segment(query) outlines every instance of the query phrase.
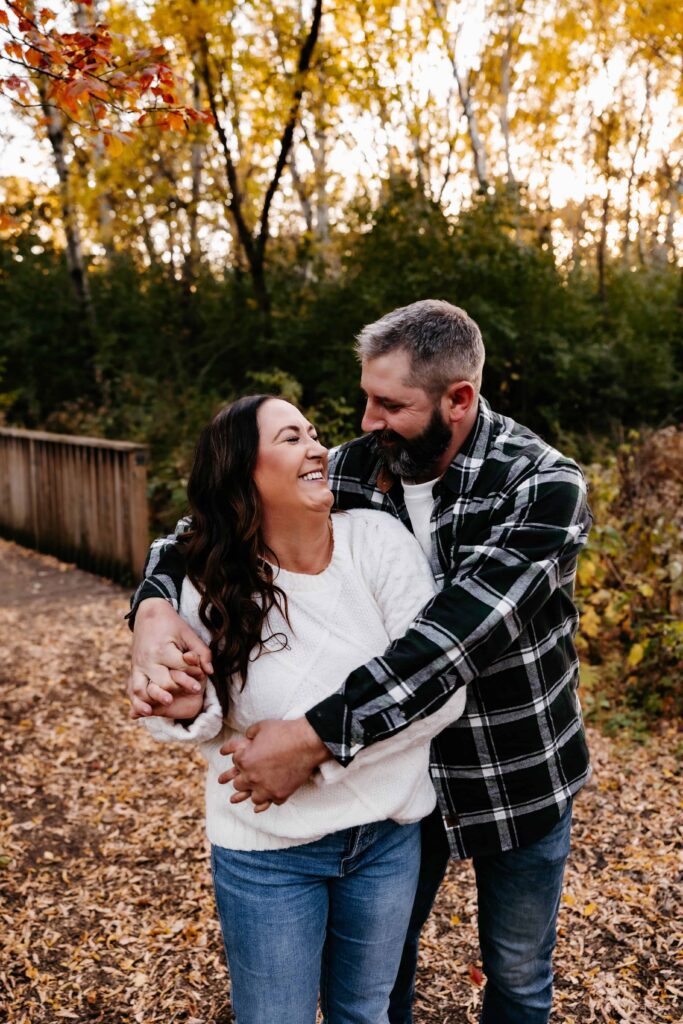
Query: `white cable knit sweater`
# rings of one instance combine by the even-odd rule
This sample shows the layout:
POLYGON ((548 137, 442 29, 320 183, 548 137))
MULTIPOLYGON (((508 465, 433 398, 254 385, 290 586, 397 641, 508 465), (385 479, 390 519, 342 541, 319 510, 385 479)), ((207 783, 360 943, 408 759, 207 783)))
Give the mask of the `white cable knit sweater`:
MULTIPOLYGON (((390 642, 403 635, 436 590, 426 558, 414 537, 389 514, 377 511, 358 510, 333 515, 334 549, 330 565, 317 576, 279 570, 276 583, 287 593, 291 629, 279 612, 270 614, 268 632, 287 634, 287 649, 277 642, 252 663, 245 688, 231 687, 229 716, 225 722, 212 683, 207 686, 204 709, 189 727, 159 716, 142 720, 154 737, 164 740, 197 741, 208 763, 206 790, 206 825, 209 841, 221 847, 244 850, 276 849, 314 841, 331 832, 389 818, 401 823, 417 822, 435 807, 435 795, 428 772, 430 739, 462 714, 466 698, 461 689, 442 708, 392 737, 360 752, 347 768, 330 761, 284 804, 255 815, 250 801, 230 805, 231 785, 219 785, 217 777, 231 766, 232 757, 219 754, 221 745, 259 720, 295 718, 338 689, 352 670, 386 649, 390 642)), ((210 639, 198 616, 199 594, 186 578, 181 593, 181 615, 206 640, 210 639)))

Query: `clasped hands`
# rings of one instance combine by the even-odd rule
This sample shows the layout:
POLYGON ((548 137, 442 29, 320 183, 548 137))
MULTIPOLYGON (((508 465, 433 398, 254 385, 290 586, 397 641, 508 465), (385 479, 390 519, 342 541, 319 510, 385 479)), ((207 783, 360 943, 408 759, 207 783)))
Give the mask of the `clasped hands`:
POLYGON ((221 746, 221 754, 232 754, 233 767, 219 776, 218 783, 232 782, 235 793, 230 799, 230 803, 238 803, 251 798, 257 813, 267 809, 272 803, 280 805, 310 778, 315 769, 331 755, 306 719, 302 718, 286 721, 264 720, 253 725, 247 730, 246 737, 232 740, 221 746))
MULTIPOLYGON (((206 679, 213 671, 210 650, 183 621, 165 600, 151 598, 143 602, 137 612, 132 653, 133 666, 128 680, 127 691, 131 704, 131 717, 135 719, 155 714, 176 718, 193 718, 201 710, 206 679)), ((309 779, 316 768, 330 757, 329 752, 306 719, 302 718, 284 721, 265 720, 251 725, 245 737, 229 741, 221 747, 221 753, 233 756, 233 767, 219 777, 220 784, 231 782, 235 791, 230 803, 236 803, 252 799, 256 813, 265 810, 273 803, 280 805, 309 779)))

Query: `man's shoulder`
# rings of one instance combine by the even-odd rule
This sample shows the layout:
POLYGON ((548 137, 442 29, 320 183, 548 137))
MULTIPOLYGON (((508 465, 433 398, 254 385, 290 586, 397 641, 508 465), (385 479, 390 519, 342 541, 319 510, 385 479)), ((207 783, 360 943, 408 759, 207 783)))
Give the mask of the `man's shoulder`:
POLYGON ((491 410, 492 427, 490 443, 486 461, 503 475, 515 479, 540 474, 556 474, 570 478, 583 479, 582 470, 573 459, 556 448, 531 429, 509 417, 491 410))
POLYGON ((329 456, 329 473, 331 478, 338 479, 342 477, 349 477, 359 480, 367 480, 378 469, 378 459, 376 449, 372 435, 363 435, 331 449, 329 456))

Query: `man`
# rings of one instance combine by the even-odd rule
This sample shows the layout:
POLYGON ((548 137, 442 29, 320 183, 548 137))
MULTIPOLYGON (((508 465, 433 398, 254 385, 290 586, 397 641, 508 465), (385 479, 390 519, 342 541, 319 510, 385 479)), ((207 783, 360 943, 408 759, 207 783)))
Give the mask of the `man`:
MULTIPOLYGON (((357 342, 367 403, 362 425, 367 434, 343 446, 331 457, 329 478, 338 508, 369 507, 387 510, 414 531, 427 553, 440 590, 406 634, 381 656, 352 672, 341 691, 320 703, 298 721, 255 723, 245 741, 223 748, 234 755, 234 768, 224 776, 238 791, 232 800, 251 799, 258 804, 283 801, 329 756, 346 766, 359 751, 439 708, 458 687, 467 686, 466 713, 433 742, 432 775, 438 798, 438 810, 423 823, 423 867, 413 918, 389 1013, 391 1024, 410 1024, 418 936, 451 856, 473 859, 478 891, 478 925, 486 982, 481 1024, 547 1024, 552 994, 552 956, 564 865, 568 854, 572 798, 589 776, 588 756, 577 696, 578 666, 573 643, 578 617, 572 599, 577 557, 591 526, 583 478, 578 467, 525 428, 493 412, 479 393, 485 351, 477 325, 460 309, 442 301, 424 301, 394 311, 362 331, 357 342)), ((191 675, 210 668, 208 651, 173 614, 165 599, 175 602, 183 570, 174 544, 160 542, 151 552, 147 579, 138 591, 134 668, 129 686, 134 715, 151 713, 154 701, 167 700, 166 687, 196 685, 191 675)))

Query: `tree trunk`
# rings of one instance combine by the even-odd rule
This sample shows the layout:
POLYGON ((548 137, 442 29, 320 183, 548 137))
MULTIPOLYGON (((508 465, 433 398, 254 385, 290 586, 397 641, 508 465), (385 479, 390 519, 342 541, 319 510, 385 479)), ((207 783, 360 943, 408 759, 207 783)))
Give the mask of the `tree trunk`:
POLYGON ((450 40, 447 34, 444 6, 441 0, 433 0, 434 6, 446 46, 463 111, 466 118, 469 138, 473 156, 475 173, 480 191, 486 194, 488 187, 487 156, 480 133, 469 82, 459 69, 456 54, 456 46, 457 40, 450 40))
POLYGON ((513 8, 511 0, 508 0, 507 8, 506 31, 505 42, 501 60, 501 91, 500 122, 504 145, 507 184, 515 187, 516 181, 512 165, 510 139, 509 100, 511 87, 510 80, 510 71, 512 56, 513 32, 513 8))
POLYGON ((65 155, 65 138, 62 118, 60 112, 48 102, 45 79, 38 75, 37 83, 49 141, 51 145, 55 167, 58 176, 61 213, 66 242, 66 254, 67 266, 73 290, 82 314, 84 324, 88 333, 93 334, 95 329, 95 317, 83 255, 81 238, 77 212, 72 198, 69 171, 65 155))
POLYGON ((248 263, 255 298, 261 317, 263 335, 268 338, 272 333, 271 304, 265 271, 265 259, 270 233, 270 215, 272 203, 290 154, 304 90, 305 80, 317 41, 322 15, 322 0, 315 0, 310 29, 300 49, 295 81, 295 86, 286 123, 281 135, 276 164, 263 201, 256 234, 252 232, 246 220, 236 166, 217 102, 218 89, 212 71, 208 41, 205 36, 200 40, 201 75, 206 87, 213 123, 219 138, 224 160, 228 185, 228 207, 234 220, 238 236, 248 263))
POLYGON ((288 164, 294 188, 299 200, 306 227, 307 232, 312 236, 314 232, 314 226, 313 209, 311 201, 305 186, 298 170, 296 159, 296 151, 293 146, 290 156, 288 164))
MULTIPOLYGON (((189 241, 183 268, 183 277, 188 285, 195 281, 198 273, 201 257, 198 234, 198 208, 201 198, 202 170, 204 151, 204 146, 199 137, 200 128, 196 125, 194 129, 195 136, 192 143, 191 152, 191 194, 187 209, 189 232, 189 241)), ((199 108, 201 93, 199 77, 195 73, 192 90, 192 102, 195 109, 199 108)))
POLYGON ((645 136, 645 122, 649 111, 650 99, 650 75, 647 74, 645 80, 645 97, 643 107, 639 121, 638 133, 636 139, 636 144, 632 154, 627 181, 627 185, 624 216, 624 230, 622 246, 622 258, 625 265, 629 265, 631 252, 630 224, 632 215, 633 201, 633 187, 636 177, 636 166, 645 136))
MULTIPOLYGON (((98 215, 99 239, 104 249, 108 260, 112 259, 114 255, 114 229, 115 217, 113 208, 111 192, 107 189, 102 191, 98 190, 97 207, 98 215)), ((92 0, 90 7, 78 2, 73 4, 75 22, 81 31, 87 34, 97 23, 99 19, 99 7, 98 0, 92 0)), ((92 149, 94 170, 97 174, 105 162, 105 151, 102 136, 98 135, 93 141, 92 149)))

